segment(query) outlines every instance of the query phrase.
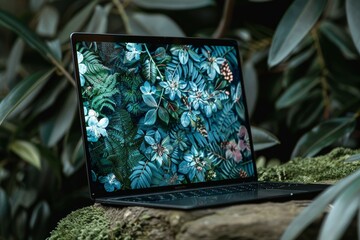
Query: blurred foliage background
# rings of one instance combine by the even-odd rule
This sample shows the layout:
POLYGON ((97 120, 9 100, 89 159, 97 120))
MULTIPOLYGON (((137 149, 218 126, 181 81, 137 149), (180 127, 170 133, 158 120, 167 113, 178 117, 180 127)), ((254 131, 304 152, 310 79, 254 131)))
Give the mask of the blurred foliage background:
POLYGON ((88 194, 80 134, 69 35, 74 31, 109 33, 227 38, 238 39, 242 57, 248 104, 258 156, 268 159, 276 158, 283 162, 297 156, 313 156, 326 152, 335 146, 359 148, 360 82, 360 33, 359 24, 360 0, 297 0, 293 1, 273 0, 185 0, 179 1, 169 0, 14 0, 0 2, 0 125, 0 239, 44 239, 54 227, 59 219, 72 210, 91 203, 88 199, 88 194))

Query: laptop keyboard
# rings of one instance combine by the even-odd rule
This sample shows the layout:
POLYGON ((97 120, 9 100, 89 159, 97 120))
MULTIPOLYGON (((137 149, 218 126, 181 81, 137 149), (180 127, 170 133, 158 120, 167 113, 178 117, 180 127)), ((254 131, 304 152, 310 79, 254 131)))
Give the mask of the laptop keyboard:
POLYGON ((272 183, 262 182, 260 183, 249 183, 236 185, 226 186, 221 186, 209 188, 195 189, 178 192, 168 193, 162 193, 150 195, 142 196, 137 196, 125 198, 120 198, 120 200, 138 202, 153 202, 160 201, 173 200, 185 198, 190 197, 200 197, 225 194, 241 192, 255 191, 261 189, 278 189, 289 190, 299 185, 300 184, 288 183, 272 183))

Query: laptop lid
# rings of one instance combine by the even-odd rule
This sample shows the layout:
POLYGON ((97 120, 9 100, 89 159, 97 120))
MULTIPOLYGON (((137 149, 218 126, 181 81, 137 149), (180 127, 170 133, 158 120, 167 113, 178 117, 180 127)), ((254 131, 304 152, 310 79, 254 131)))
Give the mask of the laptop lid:
POLYGON ((233 40, 115 35, 105 35, 81 33, 73 33, 71 37, 80 111, 80 115, 90 190, 92 198, 152 193, 156 192, 257 180, 253 149, 237 42, 233 40))

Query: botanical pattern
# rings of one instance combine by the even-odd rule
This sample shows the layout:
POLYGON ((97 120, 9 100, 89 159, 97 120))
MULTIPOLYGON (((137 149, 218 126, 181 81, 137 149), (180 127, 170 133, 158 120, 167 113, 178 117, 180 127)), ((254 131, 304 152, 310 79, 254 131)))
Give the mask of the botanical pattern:
POLYGON ((227 46, 158 45, 137 43, 108 43, 82 42, 77 45, 77 54, 81 89, 84 106, 84 113, 88 147, 91 160, 91 169, 92 181, 103 191, 111 192, 122 189, 132 189, 238 178, 254 175, 248 131, 244 118, 244 106, 239 76, 238 65, 235 48, 227 46))

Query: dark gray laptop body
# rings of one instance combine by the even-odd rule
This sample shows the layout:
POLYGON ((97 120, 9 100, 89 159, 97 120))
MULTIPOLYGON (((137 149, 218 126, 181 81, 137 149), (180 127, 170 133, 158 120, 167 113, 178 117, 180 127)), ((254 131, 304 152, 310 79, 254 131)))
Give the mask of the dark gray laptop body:
POLYGON ((116 205, 137 205, 168 208, 189 209, 238 203, 276 200, 283 201, 298 198, 313 197, 328 186, 311 184, 263 183, 257 181, 253 147, 247 110, 240 58, 237 44, 235 40, 137 36, 73 33, 71 38, 86 162, 91 198, 100 203, 116 205))

